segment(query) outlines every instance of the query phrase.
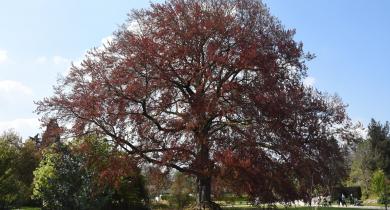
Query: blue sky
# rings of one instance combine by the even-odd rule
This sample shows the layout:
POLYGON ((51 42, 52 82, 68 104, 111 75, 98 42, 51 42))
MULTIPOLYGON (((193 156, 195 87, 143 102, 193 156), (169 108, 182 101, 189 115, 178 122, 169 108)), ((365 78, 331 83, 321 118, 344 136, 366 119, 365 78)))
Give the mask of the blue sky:
POLYGON ((293 28, 297 29, 296 40, 301 40, 304 44, 305 50, 316 54, 316 58, 309 63, 310 70, 309 74, 315 81, 315 87, 321 90, 340 95, 345 103, 349 105, 348 112, 352 120, 364 122, 365 127, 372 117, 382 121, 390 120, 390 70, 389 66, 390 54, 390 1, 384 0, 318 0, 314 1, 300 0, 268 0, 264 1, 270 8, 272 14, 278 17, 287 28, 293 28))
MULTIPOLYGON (((146 0, 61 0, 10 0, 0 2, 0 132, 12 127, 25 138, 39 132, 38 116, 32 112, 35 108, 33 101, 52 95, 52 86, 56 83, 56 79, 67 71, 71 61, 79 61, 87 49, 100 46, 103 39, 112 34, 126 19, 126 15, 131 9, 148 7, 150 1, 146 0)), ((354 121, 360 120, 366 125, 371 117, 383 121, 390 120, 390 101, 388 92, 390 88, 390 74, 388 62, 390 57, 390 2, 386 0, 367 1, 369 0, 318 0, 314 1, 302 0, 266 0, 265 2, 270 8, 272 14, 278 17, 287 28, 295 28, 297 32, 296 39, 303 42, 306 50, 316 54, 317 58, 309 63, 309 81, 320 90, 339 94, 345 103, 349 104, 348 113, 354 121)))

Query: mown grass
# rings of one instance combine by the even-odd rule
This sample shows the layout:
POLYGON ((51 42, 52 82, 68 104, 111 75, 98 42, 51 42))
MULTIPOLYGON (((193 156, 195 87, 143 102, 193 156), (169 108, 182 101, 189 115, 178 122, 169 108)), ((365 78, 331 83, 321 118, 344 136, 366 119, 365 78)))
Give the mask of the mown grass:
MULTIPOLYGON (((281 207, 277 209, 283 210, 281 209, 296 210, 358 210, 371 210, 373 209, 355 208, 347 208, 329 207, 292 207, 285 208, 281 207)), ((262 210, 265 208, 257 207, 223 207, 224 210, 262 210)))

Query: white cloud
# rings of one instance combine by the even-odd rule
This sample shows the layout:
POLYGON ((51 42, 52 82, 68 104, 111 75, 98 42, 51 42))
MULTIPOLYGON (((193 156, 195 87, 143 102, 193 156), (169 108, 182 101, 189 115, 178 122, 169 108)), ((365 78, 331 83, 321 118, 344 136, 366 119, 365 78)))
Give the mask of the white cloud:
MULTIPOLYGON (((110 35, 105 37, 104 37, 99 41, 101 42, 99 47, 95 48, 98 50, 104 50, 104 46, 108 46, 109 44, 109 43, 113 42, 114 38, 114 35, 110 35)), ((73 60, 72 63, 74 66, 79 67, 80 67, 82 63, 87 57, 88 53, 91 50, 85 50, 78 59, 73 60)), ((70 70, 70 68, 67 68, 66 70, 61 73, 61 75, 65 77, 69 74, 70 70)), ((63 60, 69 63, 70 63, 70 60, 66 59, 63 60)), ((57 58, 58 60, 60 59, 58 58, 57 58)), ((55 56, 58 57, 60 56, 55 56)))
POLYGON ((10 80, 0 80, 0 121, 0 133, 7 130, 12 129, 19 133, 24 137, 27 137, 27 135, 35 135, 39 126, 37 119, 25 118, 26 115, 31 117, 31 110, 33 110, 33 101, 34 95, 33 90, 29 87, 18 81, 10 80), (19 119, 14 119, 19 117, 19 119))
POLYGON ((37 58, 36 58, 35 62, 39 64, 44 64, 48 62, 48 58, 45 56, 41 56, 37 58))
POLYGON ((353 124, 352 131, 355 137, 357 138, 361 138, 366 139, 368 134, 368 130, 364 127, 363 120, 353 120, 353 124))
POLYGON ((53 63, 57 65, 64 64, 70 64, 70 60, 61 56, 54 56, 53 59, 53 63))
MULTIPOLYGON (((105 37, 101 39, 101 41, 100 46, 96 48, 99 51, 104 51, 105 47, 108 47, 111 42, 113 42, 114 36, 112 35, 105 37)), ((81 57, 85 58, 85 55, 88 53, 83 53, 85 54, 81 57)), ((88 52, 87 50, 86 52, 88 52)))
MULTIPOLYGON (((85 58, 87 54, 88 51, 84 51, 86 52, 83 52, 82 56, 81 56, 76 60, 72 60, 71 62, 73 66, 80 67, 82 62, 85 58)), ((61 73, 62 76, 66 77, 69 73, 71 69, 71 66, 69 61, 69 65, 68 68, 67 68, 63 71, 61 73)))
POLYGON ((16 131, 16 132, 21 134, 23 138, 27 138, 28 136, 32 136, 39 132, 40 124, 39 120, 36 118, 19 118, 21 119, 16 119, 8 121, 0 121, 0 133, 11 129, 16 131))
POLYGON ((108 46, 109 43, 113 41, 114 36, 112 35, 105 37, 102 39, 101 40, 102 45, 108 46))
POLYGON ((26 86, 20 82, 19 81, 7 80, 0 80, 0 96, 3 94, 13 94, 17 93, 25 95, 32 95, 33 92, 32 89, 26 86))
POLYGON ((303 80, 303 85, 307 87, 313 87, 316 81, 314 77, 309 76, 307 77, 303 80))
POLYGON ((49 62, 54 64, 57 65, 69 65, 71 61, 70 59, 60 56, 57 55, 55 56, 50 57, 46 56, 40 56, 35 59, 35 63, 40 64, 48 64, 49 62))
MULTIPOLYGON (((113 42, 114 38, 114 35, 110 35, 101 39, 101 41, 100 46, 95 49, 100 50, 104 50, 104 47, 109 45, 109 43, 113 42)), ((77 67, 80 67, 82 63, 87 57, 88 53, 91 50, 85 50, 78 59, 72 61, 72 64, 77 67)), ((63 76, 67 76, 69 74, 70 70, 70 67, 63 72, 62 73, 63 76)))
POLYGON ((0 49, 0 64, 5 62, 6 60, 7 62, 8 56, 8 52, 5 50, 0 49))
POLYGON ((128 31, 129 31, 135 34, 141 34, 142 32, 142 31, 141 27, 137 21, 130 21, 132 22, 128 23, 127 27, 126 27, 128 31))

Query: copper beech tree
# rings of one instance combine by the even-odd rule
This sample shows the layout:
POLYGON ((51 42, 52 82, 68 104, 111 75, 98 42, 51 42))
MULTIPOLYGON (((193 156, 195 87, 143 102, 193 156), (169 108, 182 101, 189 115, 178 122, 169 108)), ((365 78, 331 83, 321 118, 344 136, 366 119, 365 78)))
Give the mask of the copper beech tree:
POLYGON ((294 30, 286 30, 276 18, 271 15, 263 3, 253 0, 169 0, 161 4, 152 4, 149 9, 132 11, 126 24, 115 33, 113 40, 103 47, 91 50, 80 65, 73 65, 68 75, 56 85, 54 95, 39 102, 37 110, 45 118, 56 118, 60 124, 70 126, 69 133, 81 135, 91 132, 104 134, 135 159, 166 168, 172 168, 197 178, 200 203, 211 204, 212 178, 217 177, 233 190, 257 197, 264 201, 289 201, 307 196, 312 186, 320 183, 329 170, 328 158, 339 158, 338 143, 343 137, 342 132, 348 122, 348 118, 345 114, 345 107, 337 97, 331 97, 303 84, 307 71, 306 61, 313 56, 304 52, 301 43, 294 41, 294 30))

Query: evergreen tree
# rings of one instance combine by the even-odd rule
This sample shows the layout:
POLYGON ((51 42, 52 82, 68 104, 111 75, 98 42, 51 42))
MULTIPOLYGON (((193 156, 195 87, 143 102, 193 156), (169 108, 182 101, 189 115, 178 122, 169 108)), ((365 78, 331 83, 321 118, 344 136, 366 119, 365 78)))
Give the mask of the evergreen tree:
POLYGON ((389 135, 390 129, 389 122, 382 124, 378 121, 372 120, 368 127, 368 139, 370 143, 371 149, 371 160, 368 166, 369 166, 372 171, 379 169, 383 170, 386 176, 390 177, 390 133, 389 135))

